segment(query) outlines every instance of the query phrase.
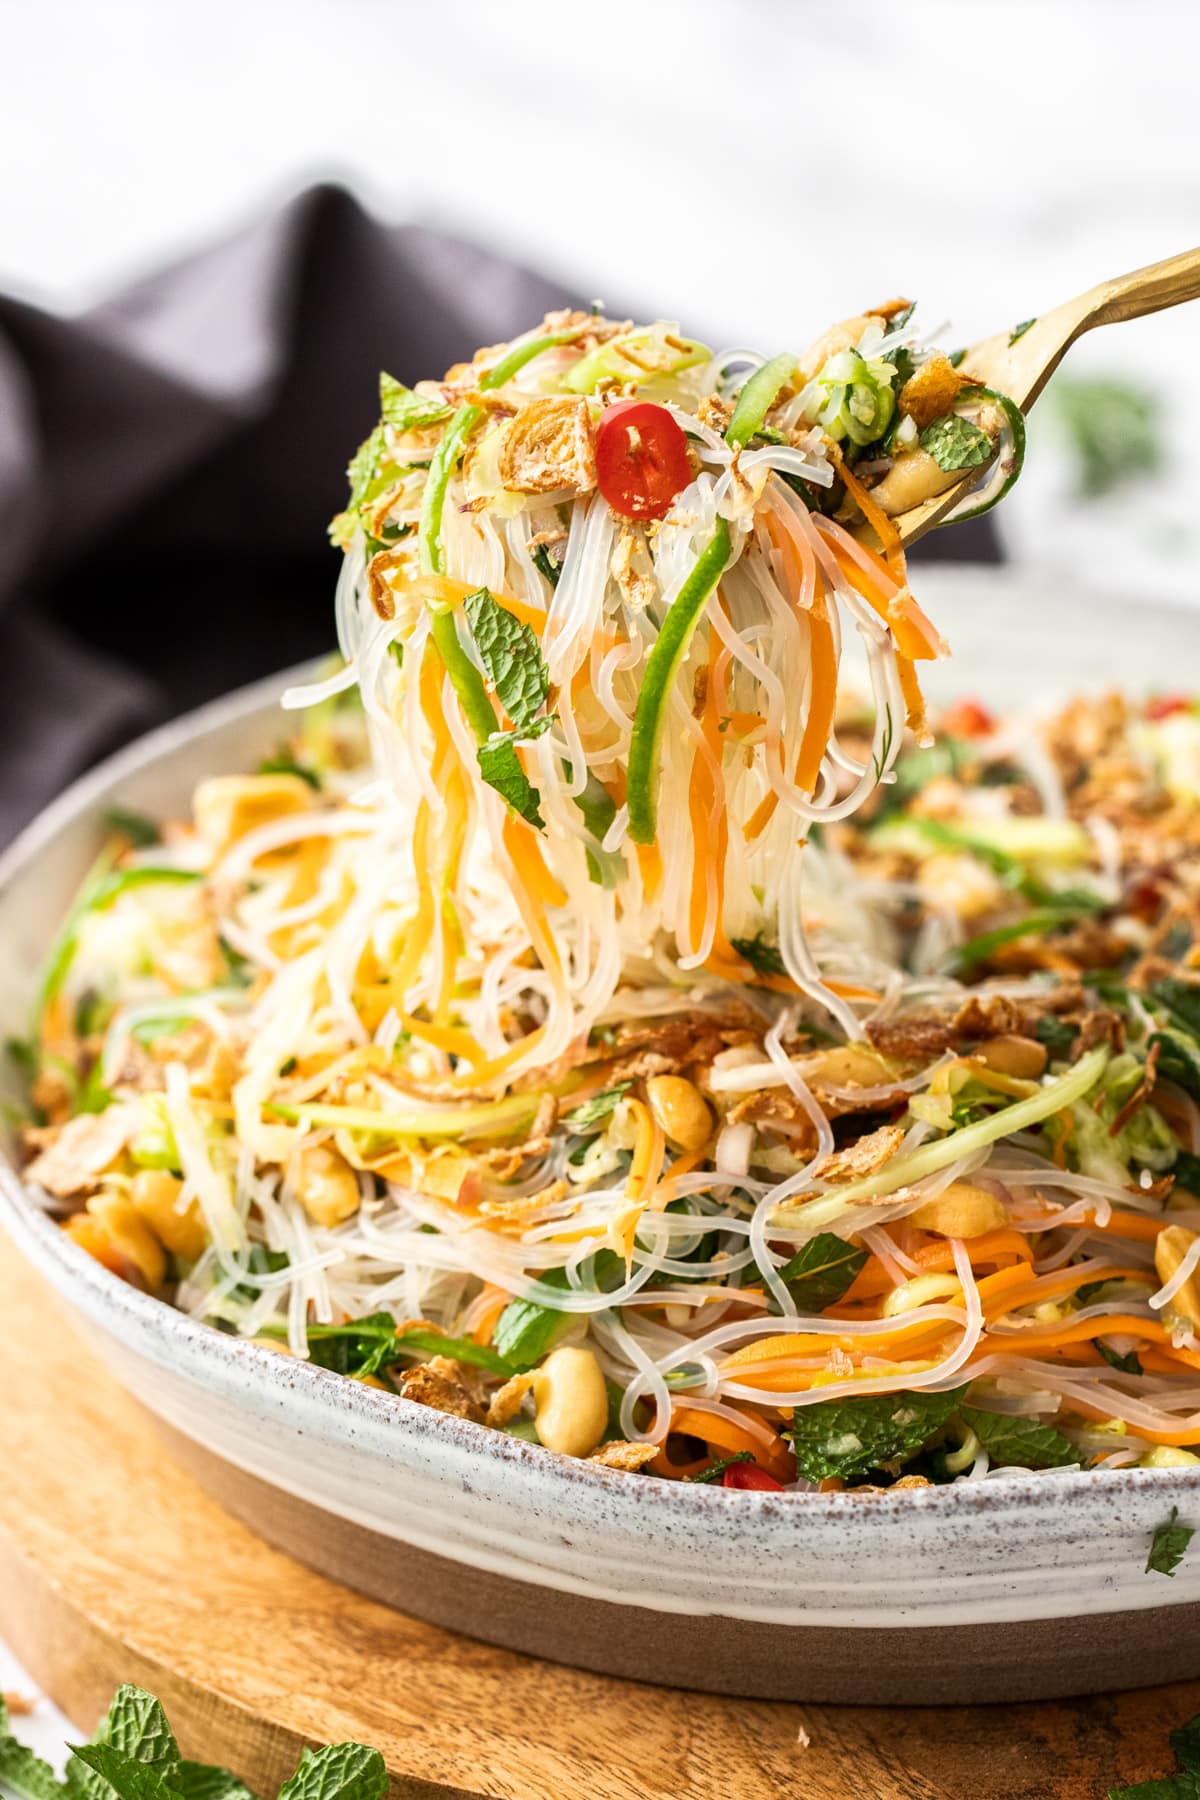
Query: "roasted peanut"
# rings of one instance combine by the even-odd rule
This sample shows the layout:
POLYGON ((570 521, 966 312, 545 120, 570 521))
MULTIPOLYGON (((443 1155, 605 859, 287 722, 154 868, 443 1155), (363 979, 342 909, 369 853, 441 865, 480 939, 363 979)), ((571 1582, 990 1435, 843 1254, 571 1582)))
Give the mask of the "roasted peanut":
POLYGON ((1180 1447, 1163 1445, 1157 1445, 1140 1457, 1138 1466, 1156 1468, 1168 1468, 1189 1466, 1200 1464, 1200 1456, 1180 1447))
POLYGON ((923 1203, 907 1217, 909 1222, 919 1228, 947 1237, 970 1239, 1003 1227, 1007 1222, 1007 1214, 1000 1200, 988 1190, 966 1181, 953 1181, 941 1194, 923 1203))
POLYGON ((87 1211, 113 1246, 117 1254, 134 1270, 148 1290, 156 1291, 163 1285, 166 1275, 166 1257, 161 1243, 128 1199, 115 1194, 102 1193, 94 1196, 87 1202, 87 1211))
POLYGON ((587 1457, 601 1442, 608 1420, 608 1394, 599 1361, 591 1350, 580 1346, 563 1346, 552 1352, 533 1374, 529 1385, 535 1401, 535 1424, 541 1443, 546 1447, 572 1456, 587 1457))
POLYGON ((1020 1079, 1037 1079, 1044 1072, 1048 1058, 1046 1047, 1034 1039, 1015 1034, 1008 1034, 989 1039, 980 1045, 978 1053, 988 1068, 995 1072, 1020 1079))
POLYGON ((223 854, 231 845, 257 827, 275 819, 308 810, 312 802, 313 790, 301 777, 292 775, 259 775, 255 776, 217 776, 202 781, 194 791, 193 816, 197 830, 218 856, 223 854))
POLYGON ((713 1131, 713 1119, 709 1108, 696 1086, 685 1078, 672 1075, 652 1077, 646 1084, 647 1098, 652 1114, 670 1142, 686 1151, 699 1150, 706 1144, 713 1131))
POLYGON ((132 1179, 128 1197, 138 1213, 163 1246, 174 1255, 187 1262, 197 1261, 207 1247, 208 1234, 199 1204, 194 1196, 182 1211, 177 1204, 184 1185, 177 1177, 161 1170, 142 1170, 132 1179))
MULTIPOLYGON (((1184 1258, 1196 1240, 1196 1233, 1180 1225, 1171 1225, 1160 1230, 1155 1241, 1154 1259, 1157 1272, 1163 1284, 1169 1282, 1178 1270, 1184 1258)), ((1194 1270, 1175 1293, 1168 1305, 1168 1310, 1188 1320, 1193 1326, 1200 1327, 1200 1275, 1194 1270)))
POLYGON ((353 1216, 359 1209, 361 1197, 357 1176, 343 1157, 328 1145, 319 1145, 300 1152, 297 1158, 294 1182, 296 1194, 308 1215, 318 1226, 330 1228, 353 1216))

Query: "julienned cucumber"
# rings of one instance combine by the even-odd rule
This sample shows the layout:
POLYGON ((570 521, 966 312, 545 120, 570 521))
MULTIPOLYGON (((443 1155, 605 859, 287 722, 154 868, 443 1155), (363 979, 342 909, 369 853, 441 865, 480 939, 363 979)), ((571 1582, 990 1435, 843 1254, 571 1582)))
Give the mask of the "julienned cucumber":
MULTIPOLYGON (((1048 1082, 1034 1095, 897 1157, 871 1176, 832 1188, 829 1198, 835 1198, 841 1207, 861 1201, 881 1199, 988 1145, 1039 1123, 1082 1098, 1097 1083, 1108 1061, 1108 1049, 1099 1047, 1085 1054, 1068 1072, 1048 1082)), ((811 1203, 811 1197, 800 1196, 788 1205, 801 1206, 811 1203)))
POLYGON ((992 484, 1000 470, 999 463, 992 464, 982 498, 971 503, 971 495, 937 522, 940 526, 961 522, 990 511, 1011 489, 1021 474, 1026 450, 1026 430, 1023 412, 1010 397, 986 387, 975 386, 961 389, 956 403, 974 400, 988 400, 1001 409, 1012 437, 1012 466, 992 491, 992 484))
POLYGON ((725 434, 726 440, 736 448, 742 448, 761 429, 767 413, 782 389, 796 380, 798 373, 797 359, 790 353, 783 353, 771 359, 753 372, 743 384, 725 434))
POLYGON ((667 702, 699 619, 730 558, 731 542, 728 523, 718 518, 708 543, 672 603, 664 619, 645 670, 635 712, 628 763, 629 836, 637 843, 652 844, 655 838, 661 741, 667 702))

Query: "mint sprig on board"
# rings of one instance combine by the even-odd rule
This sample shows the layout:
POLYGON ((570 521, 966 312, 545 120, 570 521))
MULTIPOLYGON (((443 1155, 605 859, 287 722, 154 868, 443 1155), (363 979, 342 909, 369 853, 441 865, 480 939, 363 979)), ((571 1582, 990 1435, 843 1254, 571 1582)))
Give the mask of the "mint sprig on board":
MULTIPOLYGON (((237 1776, 223 1767, 183 1759, 160 1702, 143 1688, 122 1684, 91 1743, 71 1747, 63 1778, 12 1735, 6 1707, 0 1697, 0 1785, 22 1800, 259 1800, 237 1776)), ((383 1800, 389 1781, 380 1751, 356 1742, 344 1742, 305 1752, 295 1773, 280 1787, 277 1800, 383 1800)))

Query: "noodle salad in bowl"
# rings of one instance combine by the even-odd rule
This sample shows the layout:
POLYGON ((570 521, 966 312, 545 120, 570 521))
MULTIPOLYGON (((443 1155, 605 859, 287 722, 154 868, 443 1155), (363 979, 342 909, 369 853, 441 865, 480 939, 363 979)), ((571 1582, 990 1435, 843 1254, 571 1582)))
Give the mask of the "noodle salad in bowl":
POLYGON ((111 1270, 200 1320, 457 1417, 628 1473, 795 1493, 978 1480, 997 1470, 1193 1463, 1200 1436, 1200 954, 1200 720, 1187 697, 1080 700, 1045 717, 997 718, 970 701, 927 723, 916 668, 946 648, 910 591, 892 515, 977 474, 957 517, 995 503, 1019 472, 1024 436, 1018 411, 925 341, 900 300, 832 328, 802 356, 715 355, 667 322, 641 327, 570 312, 413 388, 381 378, 381 421, 351 461, 349 505, 337 518, 339 667, 285 697, 300 726, 258 770, 201 782, 188 820, 120 814, 46 961, 28 1041, 27 1182, 74 1240, 111 1270), (841 675, 851 639, 865 674, 841 675))

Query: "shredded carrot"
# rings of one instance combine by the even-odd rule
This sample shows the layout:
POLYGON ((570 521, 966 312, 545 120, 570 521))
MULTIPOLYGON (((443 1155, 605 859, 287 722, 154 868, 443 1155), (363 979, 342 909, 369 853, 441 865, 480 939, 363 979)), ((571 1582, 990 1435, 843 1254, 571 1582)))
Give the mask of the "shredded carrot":
POLYGON ((629 1171, 629 1187, 636 1201, 644 1205, 654 1203, 655 1191, 660 1180, 665 1153, 665 1134, 645 1102, 633 1097, 627 1097, 627 1104, 633 1111, 636 1121, 637 1133, 629 1171))
MULTIPOLYGON (((738 1426, 724 1416, 689 1407, 684 1403, 672 1407, 671 1432, 701 1439, 712 1449, 729 1453, 748 1450, 760 1467, 786 1483, 794 1478, 794 1459, 777 1431, 758 1415, 743 1415, 748 1423, 738 1426)), ((667 1459, 664 1449, 649 1466, 655 1474, 678 1475, 681 1471, 667 1459)))
POLYGON ((490 1345, 499 1317, 509 1304, 511 1297, 506 1291, 489 1282, 483 1290, 483 1297, 486 1297, 487 1304, 473 1333, 473 1340, 480 1345, 490 1345))
POLYGON ((896 662, 901 691, 906 707, 906 726, 920 738, 927 731, 927 720, 925 703, 914 663, 911 658, 897 651, 896 662))
POLYGON ((896 526, 854 474, 838 446, 829 439, 827 446, 829 456, 845 485, 847 491, 879 539, 889 570, 897 580, 903 583, 905 579, 905 560, 902 542, 896 526))

